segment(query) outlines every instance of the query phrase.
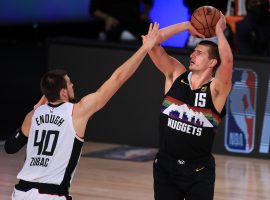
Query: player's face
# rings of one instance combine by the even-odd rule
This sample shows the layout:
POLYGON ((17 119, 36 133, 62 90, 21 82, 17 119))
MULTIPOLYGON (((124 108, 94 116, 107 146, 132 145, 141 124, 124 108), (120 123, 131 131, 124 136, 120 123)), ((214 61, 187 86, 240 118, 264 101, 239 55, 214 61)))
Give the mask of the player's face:
POLYGON ((203 71, 209 68, 210 59, 209 58, 208 49, 209 47, 202 45, 198 45, 191 54, 190 57, 190 64, 189 69, 192 71, 203 71))
POLYGON ((70 101, 74 100, 75 96, 73 86, 73 84, 68 76, 66 75, 65 77, 67 85, 67 90, 68 100, 70 101))

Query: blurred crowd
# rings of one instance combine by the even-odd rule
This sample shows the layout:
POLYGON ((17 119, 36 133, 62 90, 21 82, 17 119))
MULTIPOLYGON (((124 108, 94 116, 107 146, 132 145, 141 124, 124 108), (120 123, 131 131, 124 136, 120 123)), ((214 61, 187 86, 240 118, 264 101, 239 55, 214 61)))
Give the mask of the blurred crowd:
POLYGON ((149 15, 151 9, 153 4, 152 0, 98 0, 91 0, 89 7, 89 14, 97 20, 99 32, 98 36, 100 40, 120 41, 118 40, 127 41, 135 41, 139 39, 142 34, 147 33, 149 25, 151 21, 149 15))
MULTIPOLYGON (((204 0, 184 0, 184 4, 189 8, 190 15, 192 15, 193 11, 197 8, 204 5, 210 5, 215 7, 224 13, 227 17, 227 27, 225 31, 225 34, 235 54, 246 55, 270 56, 270 5, 269 0, 222 0, 218 1, 204 0)), ((190 35, 186 44, 186 48, 192 48, 201 40, 190 35)), ((217 39, 214 37, 209 39, 214 41, 217 39)))
MULTIPOLYGON (((36 22, 31 21, 23 23, 0 23, 0 44, 14 44, 28 42, 45 44, 46 39, 59 36, 84 37, 90 38, 96 40, 120 42, 141 42, 141 35, 147 33, 149 24, 152 20, 150 14, 154 14, 163 20, 170 17, 165 15, 172 10, 164 10, 164 8, 159 8, 158 12, 163 12, 156 14, 157 4, 155 6, 155 0, 88 0, 89 4, 88 13, 85 13, 86 17, 84 20, 73 21, 68 18, 69 21, 57 21, 52 17, 43 21, 36 18, 36 22)), ((226 16, 227 24, 225 31, 225 35, 235 54, 265 56, 270 56, 270 0, 184 0, 174 2, 176 5, 178 3, 187 7, 189 18, 198 7, 206 5, 212 6, 220 10, 226 16)), ((192 50, 201 39, 188 35, 184 47, 192 50)), ((216 42, 215 37, 208 39, 216 42)), ((186 11, 181 12, 187 17, 186 11)))
MULTIPOLYGON (((225 34, 234 52, 238 54, 268 56, 270 55, 270 42, 269 38, 270 30, 270 0, 198 0, 183 0, 184 5, 188 8, 189 14, 191 16, 195 9, 201 6, 208 5, 215 7, 221 11, 226 15, 228 22, 225 34)), ((98 25, 98 37, 100 40, 117 41, 139 41, 141 34, 147 32, 148 25, 151 21, 150 12, 153 6, 153 0, 91 0, 89 8, 89 13, 96 21, 98 25)), ((193 48, 201 39, 189 36, 186 42, 185 48, 193 48)), ((215 37, 208 39, 215 41, 215 37)))
POLYGON ((242 20, 236 23, 236 43, 237 49, 239 54, 252 55, 270 56, 270 13, 269 0, 246 0, 245 4, 246 12, 242 20))

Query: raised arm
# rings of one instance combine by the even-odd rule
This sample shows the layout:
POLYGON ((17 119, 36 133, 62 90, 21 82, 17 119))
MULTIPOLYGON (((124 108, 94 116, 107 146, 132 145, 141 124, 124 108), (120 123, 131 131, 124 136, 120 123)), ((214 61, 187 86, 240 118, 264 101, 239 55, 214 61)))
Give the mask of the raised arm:
POLYGON ((221 63, 216 72, 215 77, 211 85, 212 89, 212 95, 213 101, 217 110, 221 111, 226 101, 226 99, 230 91, 232 83, 231 84, 232 79, 233 63, 233 57, 232 53, 231 48, 224 34, 224 31, 226 27, 226 21, 225 16, 221 13, 220 12, 221 16, 220 19, 217 24, 216 27, 216 35, 218 39, 218 48, 221 61, 221 63))
POLYGON ((228 94, 231 88, 231 84, 233 67, 233 57, 232 53, 231 48, 224 34, 224 31, 226 27, 226 21, 225 16, 221 13, 220 12, 221 16, 220 19, 217 24, 216 27, 216 33, 218 40, 218 48, 221 61, 221 63, 216 72, 214 81, 215 85, 215 89, 219 91, 220 92, 228 94))
POLYGON ((88 119, 92 115, 103 107, 118 90, 131 76, 137 69, 148 52, 153 46, 155 44, 158 33, 159 24, 155 23, 154 25, 150 24, 148 35, 143 37, 145 41, 141 47, 126 61, 114 71, 110 78, 94 93, 90 94, 86 96, 80 101, 76 107, 76 109, 79 109, 80 115, 88 119))
POLYGON ((193 35, 199 37, 204 37, 204 36, 197 32, 194 27, 193 27, 189 21, 179 23, 160 29, 156 45, 154 47, 149 53, 150 56, 156 67, 164 74, 166 79, 165 84, 165 93, 167 92, 176 78, 181 74, 186 71, 186 69, 184 65, 176 59, 168 55, 164 48, 160 46, 162 42, 163 42, 174 35, 180 33, 184 31, 189 31, 191 35, 193 35))
POLYGON ((174 35, 175 35, 184 31, 189 31, 191 35, 195 35, 194 36, 203 38, 205 36, 196 31, 196 30, 192 25, 190 21, 186 21, 186 22, 179 23, 160 29, 159 33, 159 37, 157 41, 159 44, 163 42, 174 35))

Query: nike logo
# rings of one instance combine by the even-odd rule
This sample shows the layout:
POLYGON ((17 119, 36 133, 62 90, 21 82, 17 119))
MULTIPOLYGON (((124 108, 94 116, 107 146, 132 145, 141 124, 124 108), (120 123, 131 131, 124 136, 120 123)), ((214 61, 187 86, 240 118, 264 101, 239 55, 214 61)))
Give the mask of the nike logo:
POLYGON ((198 172, 204 169, 206 167, 204 166, 200 168, 196 168, 196 172, 198 172))
POLYGON ((181 83, 183 83, 187 85, 189 85, 189 83, 187 83, 183 80, 185 79, 181 79, 181 83))

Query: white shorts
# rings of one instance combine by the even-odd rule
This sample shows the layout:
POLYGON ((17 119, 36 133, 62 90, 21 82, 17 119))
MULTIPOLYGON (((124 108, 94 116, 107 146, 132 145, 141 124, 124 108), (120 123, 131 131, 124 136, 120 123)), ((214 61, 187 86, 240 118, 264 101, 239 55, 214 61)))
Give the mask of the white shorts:
POLYGON ((55 195, 49 194, 40 194, 38 190, 38 189, 33 188, 26 192, 15 189, 12 195, 12 200, 66 200, 68 199, 64 196, 55 195))

